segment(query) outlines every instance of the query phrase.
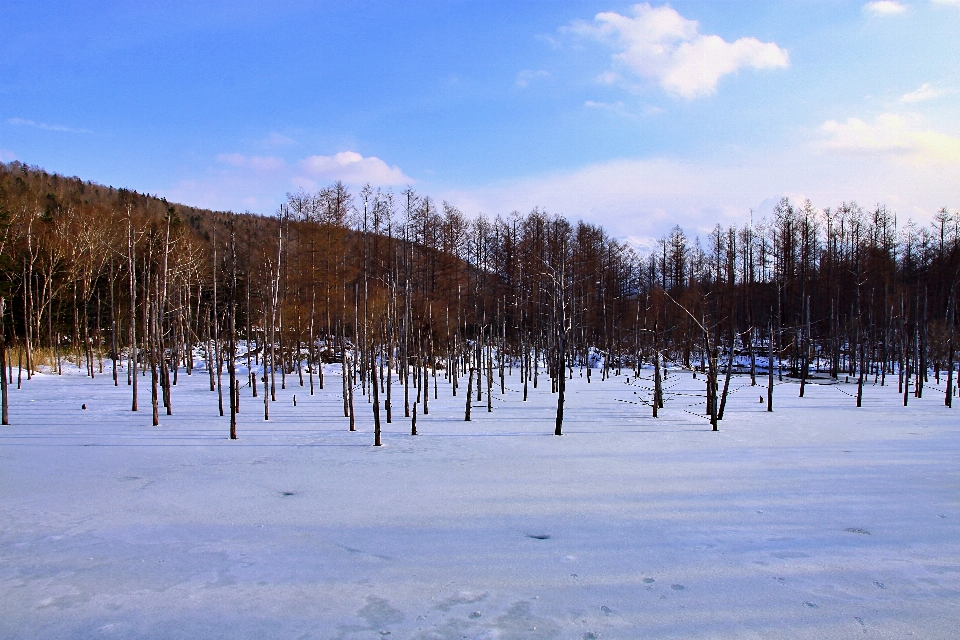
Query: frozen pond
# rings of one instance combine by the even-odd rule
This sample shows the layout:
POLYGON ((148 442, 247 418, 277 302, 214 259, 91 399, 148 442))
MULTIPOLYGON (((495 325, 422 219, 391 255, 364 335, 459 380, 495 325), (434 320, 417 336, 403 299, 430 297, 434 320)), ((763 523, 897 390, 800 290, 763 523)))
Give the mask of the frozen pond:
POLYGON ((476 401, 471 422, 463 422, 465 383, 455 399, 444 381, 412 438, 402 408, 402 388, 394 386, 395 423, 384 426, 384 447, 373 448, 371 406, 357 394, 358 432, 350 433, 343 413, 338 368, 333 367, 314 397, 291 375, 264 423, 262 399, 243 393, 237 440, 232 443, 205 374, 181 375, 173 393, 174 415, 150 426, 148 377, 141 383, 140 412, 131 413, 125 375, 116 389, 108 376, 40 375, 11 392, 11 426, 0 429, 0 636, 7 638, 545 638, 952 638, 960 613, 960 409, 946 409, 932 378, 924 397, 904 408, 895 386, 867 386, 863 409, 855 407, 855 385, 811 385, 801 400, 793 382, 776 387, 776 413, 767 413, 759 399, 766 389, 738 376, 718 433, 701 417, 703 385, 687 372, 670 373, 667 406, 655 420, 625 376, 588 383, 577 374, 569 384, 564 437, 552 436, 555 400, 546 378, 523 404, 516 370, 502 395, 496 385, 492 413, 476 401))

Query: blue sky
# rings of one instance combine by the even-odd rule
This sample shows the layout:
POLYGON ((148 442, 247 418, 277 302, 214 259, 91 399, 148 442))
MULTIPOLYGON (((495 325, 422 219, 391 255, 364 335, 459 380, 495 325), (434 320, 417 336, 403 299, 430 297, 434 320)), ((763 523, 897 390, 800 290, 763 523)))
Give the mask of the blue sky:
POLYGON ((925 221, 938 207, 960 208, 960 0, 616 3, 612 2, 208 2, 6 2, 0 4, 0 156, 114 186, 124 186, 197 206, 272 213, 287 191, 316 188, 337 179, 401 189, 406 186, 460 206, 467 214, 526 211, 534 206, 607 225, 616 236, 657 237, 677 222, 693 233, 763 214, 779 197, 810 198, 818 208, 855 200, 868 207, 883 202, 903 217, 925 221))

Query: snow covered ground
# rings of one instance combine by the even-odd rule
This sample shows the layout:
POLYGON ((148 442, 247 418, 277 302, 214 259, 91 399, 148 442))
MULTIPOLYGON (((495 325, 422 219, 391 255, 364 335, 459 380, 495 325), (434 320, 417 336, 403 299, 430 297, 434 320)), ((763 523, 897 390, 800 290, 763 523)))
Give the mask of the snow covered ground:
POLYGON ((673 395, 656 421, 623 376, 588 384, 577 375, 569 384, 564 437, 552 436, 555 399, 544 382, 524 405, 516 375, 495 398, 493 414, 476 402, 471 423, 463 422, 464 387, 455 399, 441 379, 440 396, 418 420, 419 437, 410 437, 408 419, 384 426, 384 447, 373 448, 371 405, 357 395, 358 433, 347 432, 336 367, 327 372, 327 388, 311 397, 292 375, 264 423, 261 402, 243 392, 238 441, 231 442, 204 373, 181 377, 173 393, 174 415, 151 427, 148 384, 141 385, 141 412, 131 414, 125 377, 116 389, 107 375, 89 381, 73 368, 63 376, 41 375, 11 394, 11 426, 0 429, 0 632, 3 638, 643 638, 957 638, 960 608, 960 409, 948 410, 933 387, 904 409, 895 387, 867 387, 863 409, 855 408, 854 385, 810 386, 802 400, 792 382, 777 387, 776 412, 769 414, 744 376, 735 378, 726 417, 716 434, 701 416, 703 383, 680 371, 667 379, 673 395))

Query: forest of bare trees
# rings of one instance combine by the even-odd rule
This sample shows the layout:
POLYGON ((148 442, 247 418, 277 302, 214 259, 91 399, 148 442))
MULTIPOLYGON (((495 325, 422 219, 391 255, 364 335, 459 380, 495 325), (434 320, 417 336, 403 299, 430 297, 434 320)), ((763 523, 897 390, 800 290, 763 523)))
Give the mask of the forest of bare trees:
POLYGON ((956 283, 960 264, 960 214, 942 209, 927 227, 901 221, 883 206, 864 208, 852 202, 824 209, 783 199, 768 219, 727 228, 718 225, 700 241, 676 227, 648 254, 639 254, 597 226, 540 211, 474 217, 408 188, 400 193, 368 187, 353 193, 339 182, 315 193, 293 192, 274 217, 198 210, 150 196, 55 175, 14 162, 0 166, 0 357, 4 424, 8 424, 8 393, 44 366, 55 372, 71 365, 129 387, 132 411, 143 410, 148 397, 154 425, 175 410, 178 376, 192 375, 197 361, 234 439, 241 397, 246 411, 262 409, 267 420, 279 386, 302 385, 312 394, 325 390, 325 364, 344 372, 326 392, 342 396, 345 428, 354 429, 361 409, 373 419, 377 445, 384 425, 406 418, 411 432, 441 391, 463 396, 465 421, 478 406, 493 411, 492 396, 503 389, 506 375, 519 371, 524 399, 537 388, 557 394, 556 435, 562 434, 565 382, 577 369, 587 377, 638 376, 650 379, 649 408, 655 417, 666 401, 661 382, 665 370, 684 368, 703 376, 706 417, 716 429, 723 415, 731 374, 749 375, 751 383, 766 388, 766 409, 773 411, 775 379, 795 381, 800 396, 811 378, 855 381, 858 407, 865 384, 895 385, 905 405, 934 379, 949 407, 956 391, 954 341, 956 283))

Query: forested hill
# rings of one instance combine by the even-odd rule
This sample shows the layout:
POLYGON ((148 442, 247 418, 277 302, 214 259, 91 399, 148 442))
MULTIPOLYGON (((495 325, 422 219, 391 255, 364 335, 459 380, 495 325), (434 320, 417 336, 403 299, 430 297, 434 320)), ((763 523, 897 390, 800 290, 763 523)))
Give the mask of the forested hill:
MULTIPOLYGON (((183 331, 201 335, 212 311, 214 282, 226 292, 236 271, 237 314, 241 332, 263 322, 264 309, 276 303, 278 313, 300 324, 286 323, 283 330, 302 332, 309 315, 318 334, 350 336, 364 328, 356 316, 406 305, 409 322, 421 324, 420 331, 477 332, 477 325, 501 325, 508 314, 508 331, 517 332, 520 321, 541 331, 548 311, 548 278, 543 269, 576 242, 575 257, 567 262, 565 277, 577 279, 579 294, 602 298, 606 309, 579 316, 581 332, 592 321, 591 335, 603 332, 638 288, 637 256, 596 227, 535 211, 527 216, 470 220, 457 209, 408 190, 400 194, 369 189, 353 194, 340 182, 314 194, 294 193, 275 217, 202 210, 147 195, 51 174, 19 163, 0 165, 0 210, 4 224, 0 248, 8 337, 52 349, 60 343, 88 343, 112 322, 121 328, 128 323, 132 279, 136 310, 153 294, 148 280, 161 272, 167 305, 192 324, 183 331), (528 301, 517 297, 516 288, 523 287, 528 301)), ((129 341, 129 333, 116 329, 118 349, 129 341)), ((216 310, 223 323, 224 304, 216 310)))
POLYGON ((95 223, 99 220, 110 218, 122 213, 125 218, 129 209, 136 220, 162 220, 170 213, 196 229, 202 228, 202 219, 210 216, 215 212, 180 204, 168 203, 165 199, 122 188, 107 187, 74 177, 66 177, 16 162, 6 164, 0 163, 0 203, 5 223, 16 222, 23 218, 26 211, 34 213, 37 220, 48 222, 58 218, 75 216, 95 223))
POLYGON ((162 388, 173 365, 189 366, 199 344, 223 363, 245 342, 244 354, 269 354, 271 368, 313 367, 322 357, 355 362, 361 381, 374 374, 370 365, 387 357, 453 367, 480 367, 484 356, 543 366, 562 390, 560 370, 600 355, 605 368, 666 359, 707 370, 715 380, 722 353, 748 353, 753 371, 759 354, 771 355, 802 380, 815 369, 830 375, 882 376, 889 371, 913 372, 920 387, 928 370, 952 369, 956 285, 960 256, 960 216, 943 208, 928 227, 901 222, 882 205, 868 211, 851 202, 823 209, 782 199, 770 219, 738 227, 717 227, 700 242, 676 226, 650 255, 638 255, 596 226, 540 211, 468 218, 454 206, 408 190, 398 193, 367 187, 353 194, 340 182, 314 193, 292 193, 274 217, 196 209, 122 189, 109 188, 14 163, 0 165, 0 272, 3 337, 30 369, 72 354, 93 373, 93 362, 105 352, 157 370, 162 388))

